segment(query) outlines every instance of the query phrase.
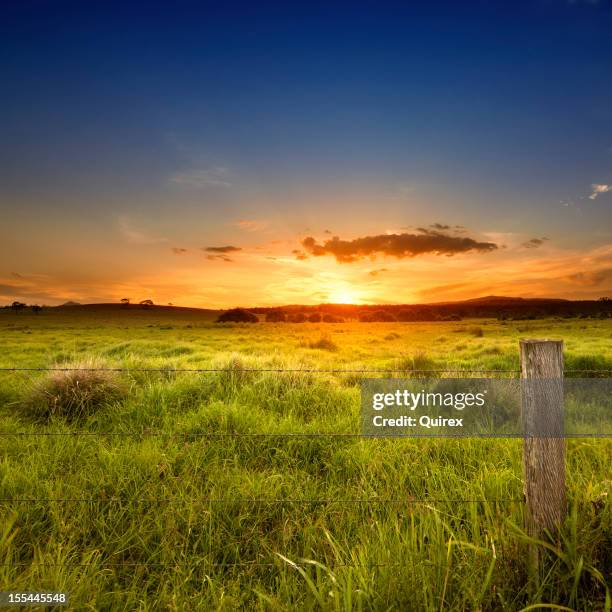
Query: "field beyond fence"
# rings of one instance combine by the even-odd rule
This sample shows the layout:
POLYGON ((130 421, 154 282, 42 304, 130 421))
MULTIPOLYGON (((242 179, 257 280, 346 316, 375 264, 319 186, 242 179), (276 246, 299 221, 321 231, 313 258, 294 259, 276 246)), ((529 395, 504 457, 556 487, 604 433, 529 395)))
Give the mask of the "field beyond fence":
POLYGON ((475 321, 416 323, 382 323, 221 325, 189 318, 161 319, 152 311, 132 320, 127 312, 90 318, 19 316, 0 318, 1 492, 1 590, 68 590, 72 604, 91 609, 409 609, 521 609, 540 603, 574 609, 609 609, 612 556, 611 483, 612 446, 609 439, 569 439, 565 457, 567 512, 557 534, 534 534, 526 528, 523 440, 475 439, 371 439, 359 432, 359 382, 365 377, 519 377, 518 339, 525 336, 564 338, 566 376, 609 377, 612 370, 612 323, 608 320, 475 321), (538 580, 530 578, 526 555, 539 539, 538 580))

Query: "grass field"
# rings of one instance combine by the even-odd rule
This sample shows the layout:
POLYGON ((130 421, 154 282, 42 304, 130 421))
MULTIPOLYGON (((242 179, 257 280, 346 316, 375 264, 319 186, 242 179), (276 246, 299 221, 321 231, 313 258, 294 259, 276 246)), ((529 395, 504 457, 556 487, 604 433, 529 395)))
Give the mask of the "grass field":
POLYGON ((0 499, 0 590, 66 590, 75 608, 105 610, 279 609, 380 610, 519 610, 535 604, 556 604, 564 609, 609 610, 612 561, 612 442, 608 439, 569 439, 567 452, 569 515, 558 542, 548 543, 539 588, 528 591, 525 561, 528 540, 523 531, 521 440, 403 440, 284 434, 359 433, 359 372, 305 372, 300 370, 518 369, 518 338, 545 337, 565 339, 567 369, 612 370, 612 320, 461 321, 440 323, 214 324, 214 314, 184 310, 108 310, 48 309, 39 314, 0 311, 0 367, 168 368, 167 372, 107 372, 94 379, 86 373, 0 372, 0 499), (48 402, 53 397, 73 411, 66 415, 48 402), (176 369, 214 368, 216 372, 172 372, 176 369), (18 432, 55 435, 12 435, 18 432))

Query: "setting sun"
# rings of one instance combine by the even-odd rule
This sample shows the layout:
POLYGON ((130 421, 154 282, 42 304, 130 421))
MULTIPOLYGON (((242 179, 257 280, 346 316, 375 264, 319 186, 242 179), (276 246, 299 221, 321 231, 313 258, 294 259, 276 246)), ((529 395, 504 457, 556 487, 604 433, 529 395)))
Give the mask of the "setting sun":
POLYGON ((342 287, 334 290, 329 294, 329 302, 339 304, 356 304, 360 302, 360 298, 356 295, 355 291, 350 288, 346 287, 342 287))

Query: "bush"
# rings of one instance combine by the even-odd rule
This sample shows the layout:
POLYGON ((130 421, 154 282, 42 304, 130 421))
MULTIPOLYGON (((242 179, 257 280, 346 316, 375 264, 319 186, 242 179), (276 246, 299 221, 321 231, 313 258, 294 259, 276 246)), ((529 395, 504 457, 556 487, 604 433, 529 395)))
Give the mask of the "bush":
POLYGON ((307 319, 306 315, 302 312, 298 312, 293 314, 289 316, 289 321, 292 323, 304 323, 307 319))
POLYGON ((322 321, 326 323, 344 323, 344 318, 329 314, 325 314, 322 318, 322 321))
POLYGON ((392 313, 384 310, 378 310, 373 312, 365 314, 359 317, 362 322, 395 322, 396 320, 392 313))
POLYGON ((284 312, 282 311, 271 311, 266 314, 265 319, 266 322, 285 322, 286 320, 286 316, 284 312))
POLYGON ((414 311, 408 310, 404 310, 406 309, 399 311, 397 315, 397 320, 401 322, 409 322, 414 321, 416 320, 414 311))
POLYGON ((309 315, 308 320, 309 322, 313 323, 317 323, 321 322, 321 317, 320 313, 313 313, 309 315))
POLYGON ((247 323, 258 323, 258 316, 251 312, 241 308, 236 308, 227 311, 223 313, 218 317, 217 322, 220 323, 230 322, 247 323))
POLYGON ((51 372, 44 378, 34 383, 22 405, 25 413, 34 418, 47 421, 57 417, 72 421, 85 418, 97 412, 108 405, 122 398, 126 393, 125 385, 121 383, 116 372, 87 369, 82 368, 73 370, 51 372))

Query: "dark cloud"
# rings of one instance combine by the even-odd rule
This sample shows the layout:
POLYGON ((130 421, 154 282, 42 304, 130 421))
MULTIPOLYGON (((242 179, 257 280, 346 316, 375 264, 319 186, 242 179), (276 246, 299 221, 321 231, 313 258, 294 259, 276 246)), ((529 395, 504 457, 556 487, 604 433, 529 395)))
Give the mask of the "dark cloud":
POLYGON ((612 280, 612 268, 595 271, 578 272, 564 277, 569 282, 583 286, 597 286, 606 281, 612 280))
POLYGON ((227 245, 229 246, 211 247, 203 247, 203 251, 211 253, 230 253, 239 251, 243 250, 239 247, 227 245))
POLYGON ((184 254, 188 252, 188 249, 185 248, 175 247, 170 248, 175 255, 180 255, 184 254))
POLYGON ((449 230, 451 226, 449 225, 437 223, 434 223, 429 226, 429 227, 437 230, 449 230))
POLYGON ((16 272, 11 272, 11 277, 17 279, 24 279, 24 276, 16 272))
POLYGON ((368 273, 370 276, 374 276, 374 277, 381 273, 382 273, 390 271, 386 268, 381 268, 372 270, 368 273))
POLYGON ((538 248, 544 244, 544 242, 548 240, 548 238, 546 237, 543 237, 539 238, 533 238, 527 241, 522 244, 522 247, 530 249, 538 248))
POLYGON ((499 248, 495 243, 478 241, 472 238, 455 236, 435 230, 420 228, 418 234, 405 233, 368 236, 351 240, 343 240, 336 236, 321 243, 317 242, 314 237, 307 237, 302 241, 302 245, 307 252, 314 256, 332 255, 340 263, 349 263, 368 257, 373 258, 377 255, 393 256, 399 259, 426 254, 444 255, 451 256, 455 254, 473 251, 482 252, 490 252, 499 248))
POLYGON ((207 254, 207 259, 211 261, 218 261, 216 260, 227 262, 233 262, 233 260, 227 256, 222 254, 214 254, 216 255, 209 254, 208 256, 207 254))
POLYGON ((0 284, 0 296, 10 300, 11 301, 17 298, 23 299, 46 300, 52 300, 59 299, 58 296, 48 291, 40 290, 34 286, 29 286, 5 284, 0 284))

